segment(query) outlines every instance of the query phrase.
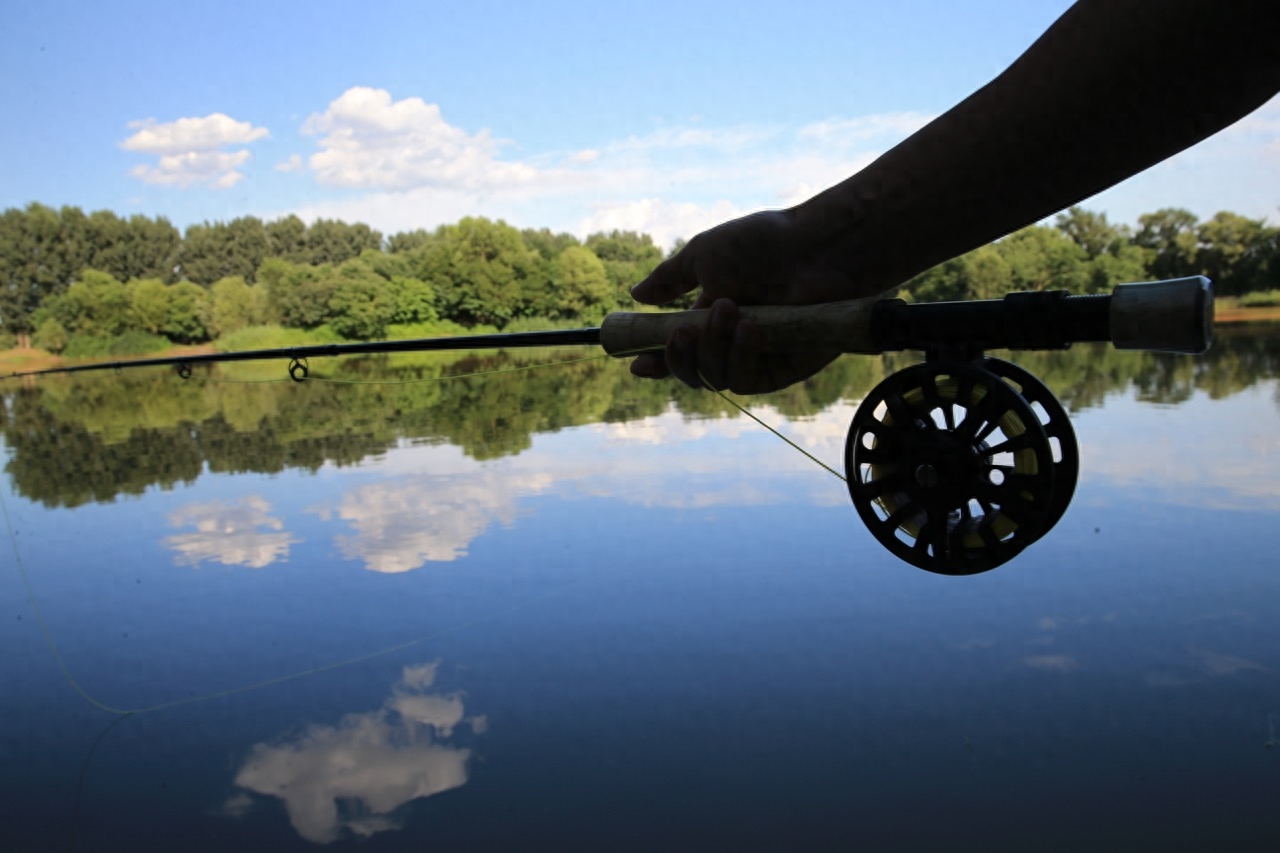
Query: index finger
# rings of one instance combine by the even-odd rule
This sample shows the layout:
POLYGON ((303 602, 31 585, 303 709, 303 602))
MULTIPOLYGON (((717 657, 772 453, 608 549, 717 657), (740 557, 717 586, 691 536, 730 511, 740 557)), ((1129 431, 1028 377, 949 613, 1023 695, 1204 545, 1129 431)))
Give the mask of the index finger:
POLYGON ((667 303, 696 288, 698 284, 696 277, 693 273, 688 250, 688 245, 674 256, 663 261, 643 280, 631 288, 630 293, 633 299, 641 303, 658 305, 667 303))

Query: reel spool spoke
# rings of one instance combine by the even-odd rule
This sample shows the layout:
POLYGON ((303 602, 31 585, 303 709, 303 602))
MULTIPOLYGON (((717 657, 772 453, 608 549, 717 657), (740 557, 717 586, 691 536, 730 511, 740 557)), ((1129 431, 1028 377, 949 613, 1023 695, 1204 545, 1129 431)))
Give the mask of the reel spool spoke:
POLYGON ((987 448, 987 453, 993 455, 1005 452, 1014 452, 1032 446, 1032 437, 1030 433, 1025 432, 1020 435, 1009 438, 999 444, 987 448))
MULTIPOLYGON (((1029 372, 1017 365, 1001 359, 986 357, 981 364, 984 369, 1016 385, 1020 395, 1034 410, 1037 405, 1046 417, 1037 419, 1050 442, 1052 462, 1055 474, 1052 498, 1041 535, 1048 532, 1062 517, 1073 496, 1079 473, 1079 451, 1077 439, 1068 414, 1051 390, 1029 372)), ((1000 452, 1005 448, 991 447, 990 452, 1000 452)))
POLYGON ((973 362, 930 362, 905 369, 885 379, 866 397, 855 415, 846 443, 846 471, 855 508, 873 535, 895 555, 917 567, 941 574, 964 575, 990 570, 1008 560, 1041 535, 1053 494, 1055 470, 1050 445, 1035 411, 1004 379, 973 362), (994 453, 1009 454, 1008 460, 993 460, 994 453), (878 409, 886 413, 881 419, 874 415, 878 409), (995 449, 986 443, 994 435, 995 449))

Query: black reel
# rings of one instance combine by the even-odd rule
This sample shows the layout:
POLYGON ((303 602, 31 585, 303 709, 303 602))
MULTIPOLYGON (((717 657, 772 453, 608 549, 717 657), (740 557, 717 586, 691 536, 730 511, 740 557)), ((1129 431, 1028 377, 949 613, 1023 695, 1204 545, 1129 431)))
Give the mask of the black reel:
POLYGON ((1078 452, 1068 416, 1051 392, 1024 370, 1007 362, 981 357, 971 362, 951 361, 926 362, 895 373, 873 389, 856 412, 846 441, 845 464, 850 493, 859 515, 875 537, 899 558, 920 568, 945 575, 973 575, 1002 565, 1048 531, 1066 511, 1078 473, 1078 452))

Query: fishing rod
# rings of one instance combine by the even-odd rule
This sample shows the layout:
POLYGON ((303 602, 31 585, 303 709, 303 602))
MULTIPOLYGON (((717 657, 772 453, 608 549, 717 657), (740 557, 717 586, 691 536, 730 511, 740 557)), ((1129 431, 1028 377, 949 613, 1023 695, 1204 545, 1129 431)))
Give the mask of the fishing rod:
MULTIPOLYGON (((1079 451, 1069 416, 1051 391, 1025 369, 983 353, 989 349, 1065 349, 1078 342, 1109 342, 1119 349, 1195 354, 1207 351, 1212 339, 1213 293, 1209 279, 1198 277, 1117 285, 1110 294, 1072 295, 1064 291, 1017 292, 992 300, 912 304, 899 299, 870 298, 805 306, 743 306, 739 312, 756 323, 763 352, 825 351, 871 355, 900 350, 923 350, 926 361, 888 376, 867 395, 854 415, 845 445, 845 477, 855 509, 873 535, 903 561, 932 572, 954 575, 976 574, 1003 564, 1048 532, 1064 514, 1078 479, 1079 451)), ((185 379, 196 364, 287 359, 290 378, 306 381, 309 358, 367 354, 594 345, 619 358, 662 347, 677 326, 704 323, 709 309, 674 312, 614 312, 600 326, 578 329, 313 345, 93 363, 13 373, 10 378, 170 365, 185 379)))

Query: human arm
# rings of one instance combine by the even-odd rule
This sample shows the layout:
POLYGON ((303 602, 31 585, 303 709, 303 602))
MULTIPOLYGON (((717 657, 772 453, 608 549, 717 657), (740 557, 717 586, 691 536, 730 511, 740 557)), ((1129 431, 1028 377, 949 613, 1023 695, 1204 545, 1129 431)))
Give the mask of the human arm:
POLYGON ((1266 102, 1280 88, 1279 5, 1272 0, 1079 0, 1002 74, 852 177, 793 208, 743 217, 700 234, 632 290, 637 301, 660 305, 701 286, 696 307, 713 307, 708 322, 676 330, 663 354, 641 355, 631 367, 637 375, 659 377, 672 373, 690 385, 700 385, 700 374, 714 385, 748 393, 772 390, 813 374, 835 356, 821 352, 802 360, 760 352, 750 323, 738 323, 736 304, 801 304, 869 296, 894 287, 935 264, 979 246, 1107 188, 1226 127, 1266 102))

